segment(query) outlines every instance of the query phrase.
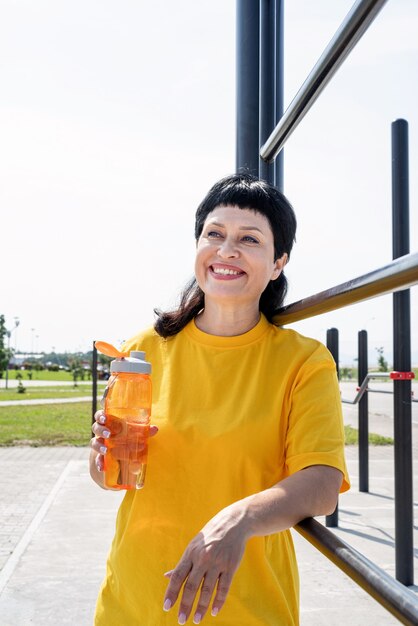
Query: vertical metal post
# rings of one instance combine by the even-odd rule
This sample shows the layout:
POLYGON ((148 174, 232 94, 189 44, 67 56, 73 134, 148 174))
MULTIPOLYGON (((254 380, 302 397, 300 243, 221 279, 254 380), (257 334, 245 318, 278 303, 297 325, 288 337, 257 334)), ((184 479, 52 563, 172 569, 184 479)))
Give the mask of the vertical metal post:
POLYGON ((92 365, 92 425, 94 422, 94 416, 97 410, 97 360, 98 362, 97 355, 97 350, 95 346, 95 342, 93 342, 92 365))
MULTIPOLYGON (((396 578, 405 585, 412 585, 414 581, 413 560, 413 494, 411 380, 394 380, 394 443, 395 465, 395 534, 396 556, 396 578)), ((408 154, 408 123, 401 119, 392 123, 392 201, 393 255, 394 259, 409 253, 409 177, 408 154)), ((394 352, 394 370, 406 372, 411 370, 410 305, 410 290, 393 293, 393 330, 394 352)))
MULTIPOLYGON (((332 328, 327 330, 326 341, 327 347, 333 357, 336 364, 337 374, 339 380, 339 336, 338 329, 332 328)), ((326 515, 326 527, 338 527, 338 503, 335 510, 331 515, 326 515)))
POLYGON ((236 104, 237 120, 236 149, 236 170, 245 169, 258 176, 259 166, 259 23, 259 0, 237 0, 237 30, 236 49, 237 53, 236 70, 236 78, 237 100, 236 104))
MULTIPOLYGON (((359 492, 369 492, 369 442, 368 395, 367 391, 359 401, 358 410, 359 436, 359 492)), ((368 339, 366 329, 358 332, 358 383, 360 387, 368 373, 368 339)))
MULTIPOLYGON (((259 131, 259 146, 263 145, 274 128, 275 112, 274 100, 275 76, 274 50, 275 30, 275 0, 260 0, 260 99, 259 112, 260 116, 259 131)), ((265 162, 259 157, 259 177, 274 184, 274 164, 265 162)))
MULTIPOLYGON (((276 126, 284 112, 284 0, 275 0, 275 34, 274 38, 275 52, 274 56, 275 60, 275 84, 274 88, 275 100, 275 113, 274 126, 276 126)), ((282 192, 284 188, 284 150, 282 149, 275 159, 274 166, 274 174, 275 184, 282 192)))

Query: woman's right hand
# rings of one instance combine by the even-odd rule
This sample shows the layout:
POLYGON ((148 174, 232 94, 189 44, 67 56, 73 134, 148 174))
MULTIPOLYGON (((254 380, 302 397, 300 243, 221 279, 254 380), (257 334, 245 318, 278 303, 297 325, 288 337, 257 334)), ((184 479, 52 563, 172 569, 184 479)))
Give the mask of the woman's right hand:
MULTIPOLYGON (((98 410, 94 415, 95 420, 92 429, 94 436, 91 440, 90 445, 91 449, 90 458, 90 474, 94 481, 100 486, 106 489, 113 489, 105 486, 104 479, 104 458, 108 451, 108 442, 111 437, 115 439, 112 450, 112 455, 116 458, 123 458, 125 450, 124 446, 118 448, 115 446, 118 435, 117 430, 120 422, 114 420, 114 424, 108 424, 106 415, 103 410, 98 410)), ((158 431, 158 427, 150 425, 148 437, 154 436, 158 431)))
POLYGON ((96 453, 94 459, 97 472, 103 472, 104 466, 104 456, 107 452, 107 448, 106 441, 110 438, 111 434, 110 428, 106 424, 106 417, 103 410, 98 410, 94 417, 95 421, 92 427, 92 431, 94 435, 90 443, 91 451, 96 453))

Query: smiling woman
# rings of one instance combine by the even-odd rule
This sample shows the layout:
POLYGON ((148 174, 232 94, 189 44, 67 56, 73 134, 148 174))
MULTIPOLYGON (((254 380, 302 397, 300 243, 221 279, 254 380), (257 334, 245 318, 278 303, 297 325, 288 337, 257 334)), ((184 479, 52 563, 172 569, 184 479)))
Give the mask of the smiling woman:
MULTIPOLYGON (((195 278, 184 290, 178 310, 159 313, 155 326, 139 334, 125 344, 124 351, 145 350, 153 368, 153 417, 146 485, 141 492, 128 492, 121 506, 104 582, 97 603, 95 626, 163 626, 201 622, 208 612, 216 616, 218 626, 297 626, 298 622, 298 572, 289 528, 306 517, 333 512, 339 491, 348 489, 340 397, 334 360, 323 345, 292 330, 278 328, 271 319, 285 297, 286 281, 283 271, 294 241, 296 225, 293 209, 282 193, 264 181, 243 173, 225 178, 214 185, 197 210, 195 226, 196 244, 195 278)), ((102 468, 107 446, 116 447, 118 434, 111 432, 111 420, 99 410, 93 430, 90 473, 99 486, 104 486, 102 468)))
MULTIPOLYGON (((195 234, 198 255, 203 232, 207 240, 223 240, 226 226, 221 219, 234 215, 234 224, 239 230, 238 238, 244 249, 261 248, 262 254, 266 254, 268 262, 277 263, 278 275, 272 280, 267 281, 264 291, 258 295, 257 307, 271 323, 276 311, 283 303, 287 290, 287 281, 282 270, 289 257, 294 241, 296 229, 296 219, 293 209, 284 195, 276 188, 245 173, 221 179, 212 187, 197 209, 195 223, 195 234), (268 249, 272 239, 273 250, 268 249), (207 227, 210 231, 202 232, 207 227)), ((155 327, 157 332, 164 337, 174 335, 204 310, 207 305, 204 292, 195 276, 185 288, 181 295, 179 308, 168 312, 156 311, 158 317, 155 327)), ((216 262, 228 270, 233 263, 219 257, 216 262)), ((234 322, 234 334, 238 333, 234 322)), ((245 271, 242 267, 238 265, 239 271, 245 271)))
POLYGON ((250 325, 255 326, 260 317, 259 302, 262 295, 270 281, 274 281, 279 277, 288 258, 288 254, 284 252, 280 258, 275 259, 274 238, 268 219, 261 213, 234 205, 216 207, 206 219, 202 232, 198 240, 195 264, 195 274, 198 285, 205 295, 204 308, 196 319, 197 327, 211 334, 234 335, 246 331, 250 325))

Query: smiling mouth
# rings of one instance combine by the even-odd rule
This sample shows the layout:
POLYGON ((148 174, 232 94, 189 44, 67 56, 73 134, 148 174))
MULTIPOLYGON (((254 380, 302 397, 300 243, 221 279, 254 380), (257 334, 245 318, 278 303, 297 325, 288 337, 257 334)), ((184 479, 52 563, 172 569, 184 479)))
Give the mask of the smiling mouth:
POLYGON ((242 276, 246 273, 244 271, 238 270, 222 267, 218 267, 210 266, 210 269, 213 274, 220 277, 225 277, 232 278, 242 276))

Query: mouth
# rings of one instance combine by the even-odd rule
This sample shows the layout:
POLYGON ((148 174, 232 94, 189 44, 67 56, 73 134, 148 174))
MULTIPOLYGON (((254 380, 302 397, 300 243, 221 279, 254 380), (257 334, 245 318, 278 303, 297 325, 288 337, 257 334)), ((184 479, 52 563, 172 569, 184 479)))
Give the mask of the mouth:
POLYGON ((245 275, 244 271, 238 268, 229 266, 221 265, 211 265, 209 268, 211 275, 219 279, 224 279, 231 280, 239 278, 245 275))

